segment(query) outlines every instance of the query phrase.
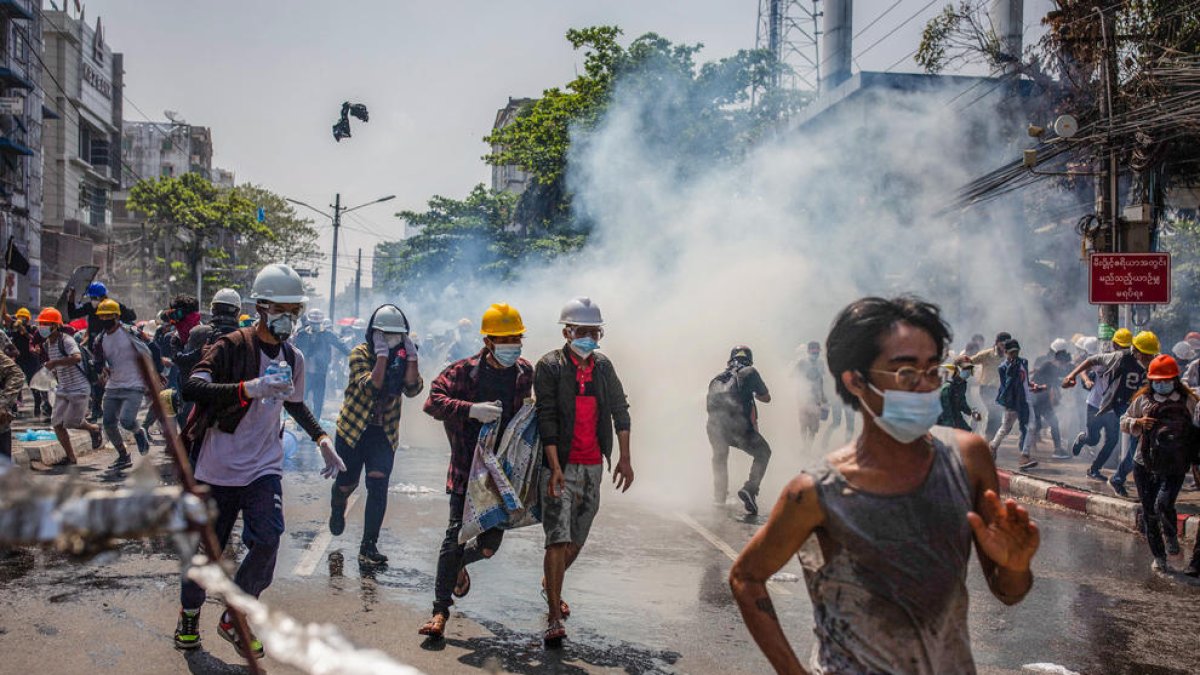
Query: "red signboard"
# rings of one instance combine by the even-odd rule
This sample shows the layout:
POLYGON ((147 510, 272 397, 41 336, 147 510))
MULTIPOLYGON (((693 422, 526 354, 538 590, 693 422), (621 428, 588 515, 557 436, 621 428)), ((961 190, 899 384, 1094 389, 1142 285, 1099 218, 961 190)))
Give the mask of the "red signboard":
POLYGON ((1171 261, 1169 253, 1092 253, 1089 259, 1089 303, 1094 304, 1131 304, 1164 305, 1171 302, 1171 261))

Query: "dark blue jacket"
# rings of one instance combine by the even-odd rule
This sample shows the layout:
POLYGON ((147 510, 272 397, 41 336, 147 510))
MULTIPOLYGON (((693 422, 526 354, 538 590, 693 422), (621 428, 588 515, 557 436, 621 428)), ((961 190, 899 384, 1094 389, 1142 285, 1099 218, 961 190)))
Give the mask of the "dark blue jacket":
POLYGON ((1027 359, 1018 358, 1014 361, 1005 360, 998 366, 999 380, 999 390, 996 401, 1000 405, 1006 409, 1026 413, 1028 409, 1025 386, 1029 379, 1027 359))

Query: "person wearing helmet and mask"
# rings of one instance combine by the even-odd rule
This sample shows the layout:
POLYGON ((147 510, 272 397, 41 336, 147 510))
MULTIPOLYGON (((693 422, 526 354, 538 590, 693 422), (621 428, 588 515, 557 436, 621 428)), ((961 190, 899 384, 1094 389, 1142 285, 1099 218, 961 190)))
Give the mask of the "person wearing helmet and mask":
POLYGON ((938 420, 938 425, 969 431, 971 427, 967 420, 980 421, 981 415, 970 406, 967 397, 967 378, 972 374, 974 366, 966 354, 942 366, 949 374, 940 391, 941 415, 938 420))
POLYGON ((54 373, 57 383, 55 404, 51 417, 51 425, 65 453, 65 464, 78 464, 68 429, 84 429, 91 435, 92 449, 99 449, 103 443, 101 428, 97 425, 85 421, 92 389, 84 369, 82 351, 74 338, 63 330, 63 317, 56 308, 44 308, 37 317, 38 331, 46 361, 44 367, 54 373))
POLYGON ((706 404, 708 417, 706 431, 713 452, 712 459, 714 487, 713 500, 717 506, 725 505, 728 488, 728 457, 730 445, 742 450, 753 458, 748 480, 737 493, 747 512, 755 516, 758 512, 757 495, 771 456, 770 446, 759 431, 756 401, 768 404, 772 398, 761 376, 753 364, 753 355, 750 347, 739 345, 732 349, 725 369, 710 382, 706 404))
POLYGON ((865 298, 848 305, 836 318, 825 343, 830 371, 839 396, 863 416, 862 432, 853 442, 827 455, 819 467, 799 474, 786 485, 765 525, 756 532, 731 568, 729 584, 746 626, 777 673, 805 673, 775 610, 767 584, 772 576, 799 554, 813 610, 816 643, 811 659, 816 673, 972 673, 976 671, 968 627, 968 571, 973 543, 987 587, 1005 604, 1019 603, 1033 585, 1031 563, 1039 544, 1038 528, 1016 501, 998 499, 999 485, 989 446, 980 436, 965 431, 944 429, 931 433, 940 413, 941 368, 951 334, 937 307, 909 296, 895 299, 865 298), (820 546, 804 545, 815 536, 820 546))
MULTIPOLYGON (((67 304, 67 318, 72 320, 87 317, 87 338, 84 342, 84 346, 90 351, 93 337, 101 332, 96 314, 96 309, 101 301, 108 299, 108 289, 102 282, 93 282, 87 286, 82 303, 76 305, 74 288, 68 289, 67 304)), ((137 320, 136 312, 123 304, 117 303, 120 310, 119 320, 124 323, 132 323, 137 320)))
MULTIPOLYGON (((1119 346, 1128 345, 1129 348, 1089 358, 1072 370, 1063 381, 1063 388, 1073 387, 1080 373, 1094 366, 1100 366, 1103 370, 1101 377, 1106 383, 1105 394, 1098 407, 1097 414, 1114 414, 1119 422, 1120 416, 1124 415, 1134 395, 1144 384, 1148 365, 1159 352, 1159 341, 1154 333, 1145 330, 1133 336, 1127 329, 1121 329, 1114 334, 1113 343, 1119 346)), ((1124 485, 1133 467, 1136 446, 1131 435, 1126 434, 1126 450, 1116 470, 1107 482, 1113 492, 1122 497, 1130 497, 1124 485)), ((1099 470, 1107 461, 1113 449, 1107 442, 1097 456, 1088 474, 1090 478, 1103 477, 1099 470)))
MULTIPOLYGON (((1066 460, 1072 457, 1063 446, 1057 410, 1060 404, 1060 397, 1055 388, 1045 387, 1033 393, 1032 410, 1034 418, 1032 446, 1036 448, 1042 428, 1049 429, 1054 448, 1052 458, 1058 460, 1066 460)), ((1032 376, 1035 382, 1055 383, 1060 381, 1071 369, 1070 345, 1065 339, 1059 338, 1052 342, 1048 353, 1035 360, 1032 376)))
POLYGON ((149 451, 149 441, 136 416, 145 396, 145 387, 138 362, 142 358, 150 358, 153 365, 161 360, 156 347, 148 344, 131 326, 124 325, 119 321, 120 310, 116 301, 107 298, 98 305, 96 315, 100 322, 101 333, 93 339, 93 359, 102 374, 100 380, 104 391, 102 409, 103 427, 110 442, 117 451, 118 456, 111 466, 111 470, 122 470, 130 467, 132 462, 119 428, 130 432, 134 437, 139 453, 144 456, 149 451))
POLYGON ((449 364, 432 383, 423 411, 444 424, 451 451, 446 486, 449 496, 449 522, 438 556, 432 616, 419 630, 420 634, 437 640, 443 636, 453 596, 463 598, 471 589, 471 580, 466 566, 494 555, 502 542, 503 529, 489 529, 465 545, 459 543, 469 475, 477 439, 484 424, 498 423, 498 438, 532 392, 534 371, 530 362, 521 357, 525 327, 518 309, 504 303, 490 305, 483 315, 479 332, 483 337, 482 349, 476 354, 449 364))
MULTIPOLYGON (((355 347, 349 355, 349 380, 338 419, 335 447, 347 468, 336 476, 331 492, 330 532, 336 536, 344 532, 347 501, 351 492, 357 488, 362 472, 366 472, 367 497, 359 556, 360 562, 370 565, 386 564, 388 558, 378 551, 377 544, 387 505, 388 482, 392 471, 395 452, 399 445, 399 427, 403 397, 413 398, 424 388, 418 370, 418 352, 409 338, 409 321, 398 307, 389 304, 377 308, 369 320, 365 342, 355 347)), ((323 316, 312 320, 322 321, 323 316)))
POLYGON ((798 386, 799 416, 802 444, 806 450, 811 448, 816 438, 822 420, 828 417, 830 410, 824 387, 824 365, 821 359, 821 344, 816 341, 810 341, 804 348, 804 356, 797 359, 793 368, 793 374, 798 386))
MULTIPOLYGON (((324 465, 321 475, 329 479, 346 469, 331 440, 303 401, 304 355, 287 343, 307 300, 303 281, 291 267, 274 263, 263 268, 253 282, 250 298, 255 302, 259 320, 255 327, 238 329, 219 338, 206 351, 183 385, 182 396, 196 403, 183 431, 183 439, 193 458, 195 480, 207 485, 216 510, 213 527, 223 550, 240 514, 243 525, 241 538, 248 550, 233 581, 245 592, 257 598, 272 582, 281 535, 284 531, 282 481, 284 457, 281 414, 285 411, 318 446, 324 465)), ((202 587, 185 578, 180 592, 181 609, 174 639, 177 649, 191 649, 200 646, 199 615, 207 594, 202 587)), ((218 622, 218 635, 231 642, 241 656, 263 657, 262 644, 252 636, 250 645, 241 644, 227 611, 218 622)), ((208 552, 218 559, 222 552, 208 552)))
MULTIPOLYGON (((42 366, 39 358, 41 341, 37 334, 36 327, 32 325, 32 316, 29 309, 22 307, 15 312, 8 329, 10 339, 17 353, 15 361, 24 374, 27 384, 42 366)), ((33 418, 49 418, 52 410, 47 392, 32 388, 33 404, 33 418)), ((4 311, 1 304, 0 311, 4 311)))
MULTIPOLYGON (((294 344, 305 354, 307 366, 305 399, 315 414, 320 417, 323 411, 327 385, 327 377, 330 371, 334 352, 338 352, 347 357, 350 355, 350 349, 327 328, 324 312, 318 309, 312 309, 305 314, 305 326, 295 335, 294 344)), ((371 339, 364 337, 368 343, 371 339)))
POLYGON ((545 468, 540 476, 543 524, 545 536, 544 579, 549 615, 543 641, 554 648, 567 636, 561 620, 571 612, 561 597, 565 575, 587 541, 592 522, 598 511, 605 459, 609 459, 614 486, 622 492, 628 490, 634 479, 630 453, 630 428, 629 403, 611 360, 596 351, 604 334, 601 309, 586 296, 569 300, 559 314, 566 345, 543 356, 536 365, 534 383, 539 430, 543 446, 545 468), (611 459, 614 430, 621 455, 614 465, 611 459))
MULTIPOLYGON (((1181 551, 1178 538, 1175 504, 1189 467, 1195 462, 1196 445, 1200 438, 1197 432, 1197 394, 1181 383, 1179 366, 1170 355, 1160 354, 1151 361, 1147 370, 1146 383, 1134 396, 1121 420, 1122 431, 1130 434, 1137 440, 1133 472, 1141 504, 1146 537, 1153 559, 1152 568, 1157 571, 1170 571, 1166 555, 1178 555, 1181 551)), ((1194 555, 1188 572, 1194 576, 1200 573, 1196 566, 1200 560, 1194 555)))

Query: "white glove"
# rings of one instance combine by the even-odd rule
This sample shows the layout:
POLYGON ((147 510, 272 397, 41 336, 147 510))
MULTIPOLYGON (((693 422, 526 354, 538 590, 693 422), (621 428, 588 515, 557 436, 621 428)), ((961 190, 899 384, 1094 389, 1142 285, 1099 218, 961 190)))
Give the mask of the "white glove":
POLYGON ((469 413, 469 417, 477 420, 483 423, 490 423, 500 419, 503 411, 501 401, 495 401, 493 402, 483 402, 472 404, 469 413))
POLYGON ((372 342, 372 346, 377 357, 389 357, 391 350, 386 341, 385 334, 380 331, 376 331, 372 342))
POLYGON ((337 453, 335 449, 334 442, 326 435, 320 438, 318 442, 318 448, 325 463, 325 465, 321 472, 322 478, 334 478, 338 473, 346 471, 346 467, 342 459, 337 453))
POLYGON ((408 333, 403 334, 403 341, 402 345, 407 355, 406 360, 409 362, 416 362, 418 358, 417 348, 411 340, 408 333))
POLYGON ((282 374, 272 374, 244 382, 243 387, 247 397, 253 399, 278 398, 292 394, 292 381, 282 374))

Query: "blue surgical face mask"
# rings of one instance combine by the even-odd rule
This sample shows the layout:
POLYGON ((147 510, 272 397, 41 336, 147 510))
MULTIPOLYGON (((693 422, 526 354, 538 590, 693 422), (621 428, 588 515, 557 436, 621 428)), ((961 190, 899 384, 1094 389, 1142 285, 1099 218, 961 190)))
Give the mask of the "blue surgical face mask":
POLYGON ((570 345, 572 350, 581 358, 588 358, 592 353, 598 349, 598 342, 594 339, 590 337, 578 338, 571 341, 570 345))
POLYGON ((1175 383, 1171 380, 1156 380, 1151 382, 1151 387, 1154 393, 1164 396, 1171 394, 1175 388, 1175 383))
POLYGON ((942 412, 940 391, 936 389, 928 392, 916 392, 897 390, 880 391, 874 385, 868 384, 871 390, 883 397, 883 412, 877 415, 863 400, 863 407, 874 420, 879 428, 899 442, 905 444, 913 442, 928 433, 940 417, 942 412))
POLYGON ((516 364, 522 353, 522 345, 518 344, 514 345, 504 344, 493 345, 492 352, 493 356, 500 364, 506 368, 510 367, 516 364))

